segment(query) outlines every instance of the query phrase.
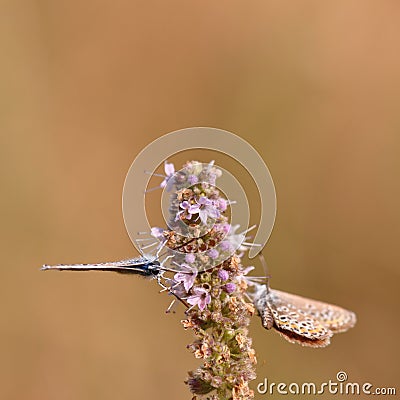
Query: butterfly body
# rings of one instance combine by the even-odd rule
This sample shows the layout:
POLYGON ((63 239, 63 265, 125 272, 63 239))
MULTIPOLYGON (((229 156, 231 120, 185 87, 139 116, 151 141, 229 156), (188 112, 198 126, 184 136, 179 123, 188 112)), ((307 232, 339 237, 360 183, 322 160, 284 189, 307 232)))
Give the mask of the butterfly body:
POLYGON ((355 325, 356 321, 356 317, 354 313, 338 306, 306 298, 300 296, 269 288, 268 286, 259 284, 254 284, 256 290, 250 295, 261 318, 264 328, 269 329, 274 329, 283 337, 291 343, 297 343, 303 346, 314 347, 326 347, 330 342, 330 338, 336 333, 344 332, 355 325))

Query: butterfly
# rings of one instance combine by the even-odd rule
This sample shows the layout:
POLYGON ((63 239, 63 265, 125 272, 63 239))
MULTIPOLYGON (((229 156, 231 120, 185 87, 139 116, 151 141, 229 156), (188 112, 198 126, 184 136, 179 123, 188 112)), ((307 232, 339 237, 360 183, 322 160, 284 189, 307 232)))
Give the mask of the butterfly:
POLYGON ((279 334, 289 342, 315 348, 324 347, 330 344, 330 339, 334 334, 346 331, 354 326, 356 322, 356 314, 338 306, 306 298, 274 289, 270 289, 268 285, 253 282, 253 292, 248 293, 256 308, 260 316, 263 327, 269 330, 273 328, 279 334))
POLYGON ((86 271, 91 271, 95 270, 100 271, 110 271, 125 274, 133 274, 140 275, 145 277, 154 278, 158 277, 163 269, 160 262, 157 259, 143 256, 141 257, 128 259, 114 262, 110 262, 91 264, 69 264, 47 265, 43 265, 41 269, 44 270, 57 270, 86 271))
POLYGON ((158 283, 162 286, 161 279, 165 271, 169 271, 169 269, 164 267, 164 263, 173 256, 167 256, 163 261, 159 261, 160 254, 166 243, 162 243, 158 249, 156 255, 149 255, 145 254, 141 250, 141 257, 133 258, 112 262, 88 264, 68 264, 46 265, 42 266, 41 270, 78 271, 109 271, 124 274, 129 274, 138 275, 152 279, 157 279, 158 283))
MULTIPOLYGON (((336 333, 345 332, 356 324, 356 315, 352 312, 338 306, 310 299, 269 288, 269 285, 257 283, 255 279, 247 279, 250 288, 247 294, 259 313, 263 327, 269 330, 273 328, 283 337, 290 342, 313 348, 324 347, 330 344, 330 338, 336 333)), ((58 270, 87 271, 93 270, 102 271, 111 271, 124 274, 133 274, 157 280, 164 290, 171 290, 160 281, 165 271, 179 272, 163 266, 168 257, 162 262, 158 261, 159 251, 155 257, 144 256, 119 261, 93 264, 43 265, 42 270, 58 270)), ((186 305, 179 296, 175 296, 186 305)))

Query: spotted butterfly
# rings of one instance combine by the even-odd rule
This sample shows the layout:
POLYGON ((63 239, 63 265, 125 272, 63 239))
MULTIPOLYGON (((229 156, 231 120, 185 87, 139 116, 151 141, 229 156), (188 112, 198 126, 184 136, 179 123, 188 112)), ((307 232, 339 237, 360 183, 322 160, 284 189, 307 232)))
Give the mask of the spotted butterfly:
POLYGON ((303 346, 314 347, 324 347, 330 344, 330 338, 336 333, 344 332, 353 327, 356 322, 356 314, 338 306, 314 300, 270 288, 266 285, 253 283, 254 292, 248 293, 260 315, 263 327, 269 330, 273 328, 283 337, 291 343, 297 343, 303 346))

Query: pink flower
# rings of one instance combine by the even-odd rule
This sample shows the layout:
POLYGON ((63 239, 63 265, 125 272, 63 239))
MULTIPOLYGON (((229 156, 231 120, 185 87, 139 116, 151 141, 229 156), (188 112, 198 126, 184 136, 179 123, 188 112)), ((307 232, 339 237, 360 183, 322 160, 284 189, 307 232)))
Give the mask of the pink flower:
POLYGON ((183 269, 181 272, 177 272, 174 276, 174 281, 183 283, 185 289, 187 293, 193 285, 198 273, 197 269, 186 264, 181 264, 181 268, 183 269))
POLYGON ((151 230, 151 235, 156 238, 159 239, 164 237, 163 235, 164 229, 157 227, 152 227, 151 230))
POLYGON ((198 183, 198 177, 195 175, 189 175, 188 177, 188 181, 190 185, 194 185, 194 184, 198 183))
POLYGON ((185 261, 190 264, 194 262, 196 258, 195 254, 191 253, 187 253, 185 256, 185 261))
POLYGON ((211 297, 207 290, 201 287, 194 287, 193 290, 194 294, 191 296, 187 298, 187 302, 193 306, 197 305, 201 311, 203 311, 211 301, 211 297))
POLYGON ((202 195, 197 201, 196 199, 196 204, 190 206, 188 210, 189 214, 199 214, 202 223, 206 225, 208 217, 215 219, 219 217, 220 213, 213 201, 202 195))
POLYGON ((223 281, 225 281, 229 279, 229 275, 228 271, 224 270, 225 269, 220 269, 218 272, 218 277, 223 281))
POLYGON ((233 245, 227 240, 225 240, 220 243, 220 247, 222 251, 232 251, 233 249, 233 245))
POLYGON ((228 283, 224 286, 224 290, 229 294, 235 291, 236 289, 236 284, 231 282, 229 283, 228 283))
POLYGON ((188 220, 192 219, 192 215, 189 210, 191 206, 189 202, 185 200, 180 203, 179 206, 182 210, 178 212, 175 218, 175 221, 179 220, 180 215, 184 213, 186 214, 185 218, 188 220))
POLYGON ((187 294, 187 292, 184 287, 182 282, 178 282, 178 283, 172 279, 166 279, 166 284, 170 286, 170 292, 179 298, 184 298, 187 294))
POLYGON ((169 181, 174 174, 175 172, 174 164, 172 163, 167 163, 165 160, 164 169, 166 175, 160 186, 162 188, 166 187, 169 181))
POLYGON ((212 249, 208 251, 208 255, 211 259, 215 259, 219 256, 219 252, 215 249, 212 249))
POLYGON ((219 198, 217 202, 219 210, 222 212, 226 211, 227 207, 227 201, 223 198, 219 198))
POLYGON ((226 234, 230 232, 231 228, 231 225, 228 223, 226 223, 222 225, 222 232, 226 234))

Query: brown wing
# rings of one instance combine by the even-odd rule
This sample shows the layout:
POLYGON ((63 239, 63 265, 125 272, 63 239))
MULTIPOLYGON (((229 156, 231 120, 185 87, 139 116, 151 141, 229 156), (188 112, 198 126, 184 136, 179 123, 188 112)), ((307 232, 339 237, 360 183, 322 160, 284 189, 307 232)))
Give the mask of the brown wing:
POLYGON ((316 347, 326 347, 330 342, 330 338, 333 333, 317 319, 306 313, 302 309, 301 305, 292 298, 287 298, 285 293, 274 290, 270 290, 266 298, 266 302, 270 309, 274 319, 274 327, 280 335, 290 342, 299 344, 303 346, 316 347))
POLYGON ((356 322, 356 315, 352 312, 338 306, 310 299, 280 291, 271 289, 269 295, 269 301, 279 307, 278 313, 284 307, 288 308, 288 312, 295 312, 303 317, 307 317, 317 321, 325 328, 333 333, 337 333, 344 332, 353 327, 356 322))
POLYGON ((292 343, 297 343, 304 346, 317 347, 326 347, 330 342, 330 338, 334 333, 343 332, 354 326, 356 322, 356 317, 354 313, 337 306, 291 294, 277 290, 269 289, 264 285, 254 285, 255 291, 249 294, 253 301, 261 317, 263 326, 267 329, 275 328, 278 333, 287 340, 292 343))

